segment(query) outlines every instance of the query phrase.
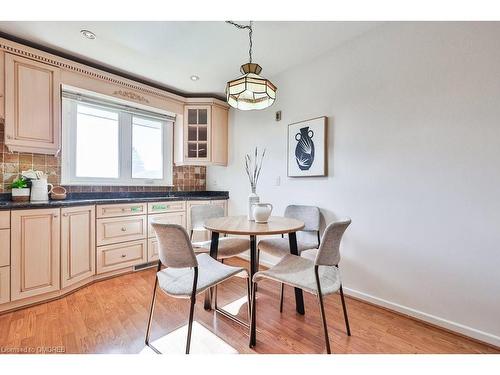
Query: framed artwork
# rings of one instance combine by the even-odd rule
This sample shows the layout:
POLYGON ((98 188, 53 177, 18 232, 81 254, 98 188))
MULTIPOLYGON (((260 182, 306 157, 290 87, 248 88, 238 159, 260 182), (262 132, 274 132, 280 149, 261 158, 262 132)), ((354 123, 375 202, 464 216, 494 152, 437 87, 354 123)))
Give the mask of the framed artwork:
POLYGON ((324 116, 287 125, 288 126, 287 169, 287 175, 290 177, 303 177, 326 176, 326 132, 327 118, 324 116))

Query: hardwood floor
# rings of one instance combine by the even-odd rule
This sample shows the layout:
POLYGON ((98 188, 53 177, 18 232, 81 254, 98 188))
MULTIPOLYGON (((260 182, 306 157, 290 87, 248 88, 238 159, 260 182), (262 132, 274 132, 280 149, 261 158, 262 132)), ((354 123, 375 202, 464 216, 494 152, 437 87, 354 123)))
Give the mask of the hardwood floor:
MULTIPOLYGON (((144 338, 155 271, 149 269, 96 283, 58 300, 0 315, 0 353, 33 350, 38 353, 40 348, 62 347, 66 353, 140 353, 144 348, 144 338)), ((333 295, 324 299, 333 353, 500 353, 493 348, 351 298, 346 298, 352 333, 351 338, 346 335, 339 295, 333 295)), ((195 312, 195 320, 240 353, 324 353, 324 344, 320 322, 318 305, 314 297, 305 293, 306 316, 296 315, 294 308, 293 290, 285 287, 285 302, 283 314, 279 314, 279 283, 263 282, 259 284, 257 308, 257 345, 253 350, 248 348, 247 330, 226 318, 203 309, 203 295, 198 296, 195 312)), ((176 300, 159 293, 152 330, 152 340, 156 339, 186 324, 189 305, 186 300, 176 300)), ((245 280, 236 278, 219 287, 219 306, 223 305, 245 296, 245 280)), ((240 307, 240 317, 246 320, 246 304, 240 307)))

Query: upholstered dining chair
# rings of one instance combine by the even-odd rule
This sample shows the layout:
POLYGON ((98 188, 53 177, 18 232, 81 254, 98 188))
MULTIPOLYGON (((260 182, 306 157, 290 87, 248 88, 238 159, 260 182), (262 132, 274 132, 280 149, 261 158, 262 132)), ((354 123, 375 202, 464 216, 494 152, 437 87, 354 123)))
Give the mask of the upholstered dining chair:
MULTIPOLYGON (((204 222, 209 219, 213 218, 222 217, 225 215, 224 208, 214 205, 201 205, 191 207, 191 228, 190 237, 192 241, 193 231, 207 231, 204 227, 204 222)), ((250 249, 250 241, 248 238, 226 237, 220 237, 218 244, 217 259, 224 263, 224 260, 228 258, 234 257, 250 249)), ((206 241, 192 242, 195 253, 207 253, 210 251, 211 241, 206 241)), ((246 324, 234 316, 219 308, 217 304, 217 285, 213 289, 213 297, 215 310, 223 314, 230 319, 236 320, 240 323, 246 324)))
MULTIPOLYGON (((284 216, 302 221, 305 225, 303 229, 297 233, 297 245, 298 253, 301 254, 312 249, 317 249, 320 244, 320 210, 317 206, 295 205, 288 205, 285 210, 284 216)), ((260 257, 260 250, 276 257, 282 257, 290 253, 289 240, 283 236, 280 238, 272 238, 259 241, 257 254, 258 264, 260 257)), ((283 312, 284 292, 284 284, 281 284, 280 293, 280 312, 283 312)))
MULTIPOLYGON (((276 265, 266 270, 257 272, 253 277, 252 301, 251 316, 251 326, 253 329, 256 325, 256 287, 258 282, 265 279, 269 279, 298 288, 317 296, 322 320, 327 354, 331 353, 328 331, 323 301, 323 297, 333 293, 340 292, 341 299, 346 327, 347 335, 351 335, 345 301, 342 290, 342 286, 338 268, 338 264, 340 260, 340 245, 343 234, 351 222, 350 218, 345 220, 334 222, 328 225, 323 235, 316 257, 314 261, 306 258, 289 254, 285 255, 276 265)), ((250 347, 254 346, 257 338, 250 336, 250 347)))
MULTIPOLYGON (((224 208, 214 205, 200 205, 191 207, 191 218, 190 239, 192 240, 194 231, 206 231, 203 225, 206 220, 213 218, 222 217, 225 215, 224 208)), ((222 261, 225 259, 236 256, 250 249, 250 241, 248 238, 226 237, 220 237, 218 244, 217 258, 222 261)), ((211 240, 207 241, 192 242, 195 253, 208 252, 210 251, 211 240)))
MULTIPOLYGON (((159 245, 159 259, 151 304, 145 340, 145 344, 156 352, 160 354, 158 350, 152 346, 149 339, 158 286, 163 293, 175 298, 184 298, 190 300, 190 307, 186 348, 186 353, 189 355, 195 302, 197 295, 242 272, 248 276, 248 271, 242 267, 235 267, 222 264, 205 253, 196 255, 194 251, 186 231, 182 226, 174 224, 164 224, 152 222, 159 245), (162 270, 162 265, 166 267, 162 270)), ((248 291, 250 286, 250 280, 248 279, 248 291)))

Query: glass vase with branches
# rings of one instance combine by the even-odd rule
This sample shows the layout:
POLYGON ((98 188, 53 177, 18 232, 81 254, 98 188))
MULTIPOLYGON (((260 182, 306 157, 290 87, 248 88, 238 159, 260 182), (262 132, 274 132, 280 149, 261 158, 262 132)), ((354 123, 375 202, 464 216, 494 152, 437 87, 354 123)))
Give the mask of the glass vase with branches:
POLYGON ((255 147, 253 158, 248 154, 245 155, 245 168, 250 184, 252 193, 255 194, 257 185, 259 179, 264 157, 266 153, 265 147, 260 155, 257 147, 255 147))

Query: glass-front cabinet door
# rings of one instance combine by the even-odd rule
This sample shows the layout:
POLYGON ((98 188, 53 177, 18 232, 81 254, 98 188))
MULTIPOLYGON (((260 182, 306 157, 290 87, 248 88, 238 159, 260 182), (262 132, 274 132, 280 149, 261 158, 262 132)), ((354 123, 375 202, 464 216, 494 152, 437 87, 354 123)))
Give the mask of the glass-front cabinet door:
POLYGON ((185 158, 192 161, 208 161, 210 153, 210 141, 209 143, 210 132, 211 106, 193 106, 185 106, 185 135, 186 133, 185 142, 185 158))

